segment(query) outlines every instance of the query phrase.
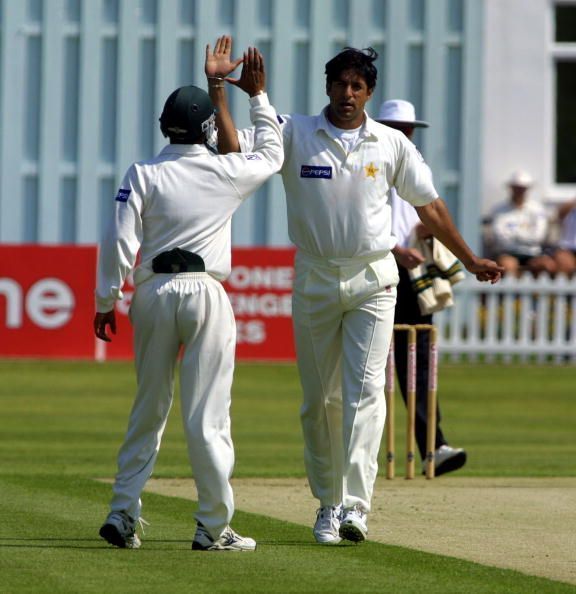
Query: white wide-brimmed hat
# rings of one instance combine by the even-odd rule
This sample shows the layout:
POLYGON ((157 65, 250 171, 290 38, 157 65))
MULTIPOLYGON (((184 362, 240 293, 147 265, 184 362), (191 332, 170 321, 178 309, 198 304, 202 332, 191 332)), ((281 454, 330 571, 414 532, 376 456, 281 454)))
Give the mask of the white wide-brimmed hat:
POLYGON ((511 176, 507 183, 508 186, 523 187, 527 188, 533 185, 534 181, 531 175, 527 172, 523 170, 516 170, 511 176))
POLYGON ((389 100, 382 103, 380 109, 379 114, 376 120, 385 124, 391 122, 410 125, 416 127, 426 127, 430 126, 427 122, 416 119, 414 105, 408 101, 399 99, 389 100))

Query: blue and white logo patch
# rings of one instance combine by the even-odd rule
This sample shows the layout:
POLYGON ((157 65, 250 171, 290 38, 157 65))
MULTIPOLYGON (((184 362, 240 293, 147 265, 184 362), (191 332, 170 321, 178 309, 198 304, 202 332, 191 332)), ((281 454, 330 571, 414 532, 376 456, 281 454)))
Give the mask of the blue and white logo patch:
POLYGON ((300 175, 301 178, 331 179, 332 179, 332 166, 322 166, 302 165, 300 175))
POLYGON ((250 161, 255 160, 262 160, 261 156, 255 153, 250 153, 252 154, 247 154, 245 155, 246 159, 250 161))
POLYGON ((117 194, 115 198, 116 201, 123 202, 127 202, 131 191, 130 189, 119 189, 117 194))

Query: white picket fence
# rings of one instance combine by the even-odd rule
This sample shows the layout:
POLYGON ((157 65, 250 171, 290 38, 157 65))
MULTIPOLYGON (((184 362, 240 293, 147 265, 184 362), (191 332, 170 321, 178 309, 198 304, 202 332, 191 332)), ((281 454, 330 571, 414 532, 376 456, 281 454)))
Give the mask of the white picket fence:
POLYGON ((508 361, 513 360, 543 362, 576 363, 576 280, 563 277, 552 279, 544 274, 535 280, 529 273, 519 278, 506 278, 494 285, 478 282, 471 277, 454 286, 455 306, 434 315, 434 321, 438 328, 440 355, 454 361, 482 358, 489 361, 499 360, 508 361))

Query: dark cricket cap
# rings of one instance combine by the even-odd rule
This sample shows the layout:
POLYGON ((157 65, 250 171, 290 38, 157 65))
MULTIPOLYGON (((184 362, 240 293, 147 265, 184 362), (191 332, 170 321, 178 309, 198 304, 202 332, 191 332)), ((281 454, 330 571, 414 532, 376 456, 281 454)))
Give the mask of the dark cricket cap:
POLYGON ((178 88, 166 100, 160 120, 161 128, 164 135, 171 138, 192 140, 196 140, 203 132, 203 125, 215 112, 214 105, 207 92, 196 86, 191 85, 178 88))

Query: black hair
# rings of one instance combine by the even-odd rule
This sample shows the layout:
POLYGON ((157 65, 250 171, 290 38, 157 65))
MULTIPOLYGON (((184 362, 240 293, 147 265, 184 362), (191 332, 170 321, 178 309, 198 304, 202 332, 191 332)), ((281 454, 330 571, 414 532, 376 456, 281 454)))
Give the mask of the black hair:
POLYGON ((339 77, 342 72, 348 70, 353 70, 364 78, 369 90, 373 89, 376 85, 377 75, 377 70, 374 64, 378 57, 377 52, 371 47, 360 49, 345 47, 342 51, 326 63, 325 67, 326 81, 328 85, 339 77))

